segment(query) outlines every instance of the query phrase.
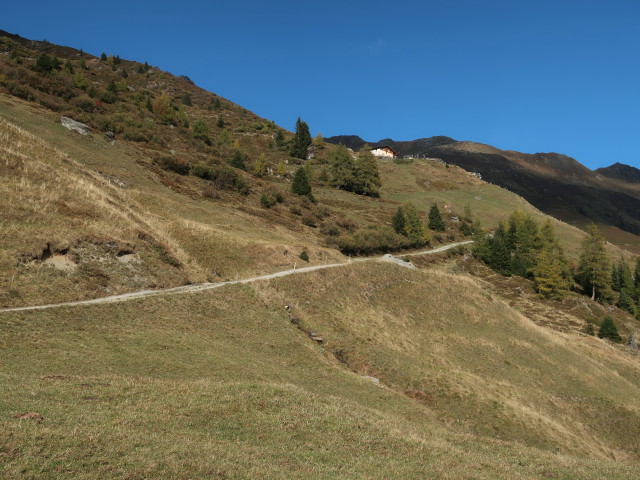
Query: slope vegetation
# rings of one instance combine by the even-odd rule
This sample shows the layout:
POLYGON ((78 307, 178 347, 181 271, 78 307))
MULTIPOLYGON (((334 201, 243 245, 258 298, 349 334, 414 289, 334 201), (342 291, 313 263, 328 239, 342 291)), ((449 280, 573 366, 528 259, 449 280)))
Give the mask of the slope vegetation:
POLYGON ((0 345, 5 359, 0 370, 0 455, 3 475, 16 478, 112 478, 131 477, 290 478, 317 477, 340 478, 636 478, 631 462, 638 455, 638 359, 595 339, 553 333, 531 323, 469 278, 430 271, 410 271, 391 264, 355 264, 348 267, 270 281, 179 297, 147 299, 118 304, 0 315, 0 345))
MULTIPOLYGON (((554 153, 525 154, 513 151, 506 151, 487 145, 471 142, 459 142, 447 137, 432 137, 409 141, 395 141, 387 139, 369 144, 373 146, 390 145, 402 156, 427 157, 442 159, 448 163, 459 166, 468 171, 480 173, 484 179, 516 193, 544 212, 566 222, 582 227, 592 222, 603 225, 610 241, 636 249, 640 246, 637 236, 640 232, 640 191, 635 180, 637 169, 620 165, 592 171, 568 156, 554 153), (632 234, 623 239, 613 228, 632 234)), ((356 150, 366 143, 358 136, 337 136, 328 138, 327 142, 345 145, 356 150)))

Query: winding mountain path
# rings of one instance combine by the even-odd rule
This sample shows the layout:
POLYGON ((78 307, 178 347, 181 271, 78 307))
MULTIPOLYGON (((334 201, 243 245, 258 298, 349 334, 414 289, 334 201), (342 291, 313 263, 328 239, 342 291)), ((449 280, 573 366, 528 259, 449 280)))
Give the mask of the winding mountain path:
MULTIPOLYGON (((3 309, 0 313, 41 310, 53 308, 121 302, 153 296, 168 295, 197 292, 219 288, 227 285, 244 284, 249 283, 319 270, 344 266, 352 263, 377 261, 392 262, 404 266, 398 258, 387 254, 388 255, 353 259, 348 262, 320 265, 290 269, 274 273, 237 280, 212 283, 208 282, 181 286, 172 288, 152 290, 144 290, 122 294, 86 300, 3 309)), ((470 239, 469 241, 457 242, 439 247, 434 249, 404 254, 400 257, 424 255, 439 253, 456 247, 473 243, 470 239)), ((405 266, 413 267, 410 263, 405 266)))

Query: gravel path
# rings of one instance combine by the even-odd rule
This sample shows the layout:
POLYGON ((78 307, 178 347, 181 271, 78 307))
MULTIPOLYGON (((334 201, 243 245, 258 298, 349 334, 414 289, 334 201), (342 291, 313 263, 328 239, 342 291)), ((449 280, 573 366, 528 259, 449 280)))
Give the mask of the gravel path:
MULTIPOLYGON (((228 285, 243 284, 325 269, 339 267, 358 262, 382 261, 395 263, 402 266, 403 261, 397 262, 398 258, 389 255, 353 259, 348 262, 311 266, 286 270, 270 274, 232 281, 209 283, 203 283, 188 285, 165 289, 151 290, 145 290, 87 300, 57 303, 32 306, 2 309, 0 313, 40 310, 62 307, 121 302, 135 299, 155 296, 191 293, 219 288, 228 285)), ((464 241, 450 244, 429 250, 410 253, 400 255, 406 257, 439 253, 463 245, 473 243, 473 241, 464 241)))

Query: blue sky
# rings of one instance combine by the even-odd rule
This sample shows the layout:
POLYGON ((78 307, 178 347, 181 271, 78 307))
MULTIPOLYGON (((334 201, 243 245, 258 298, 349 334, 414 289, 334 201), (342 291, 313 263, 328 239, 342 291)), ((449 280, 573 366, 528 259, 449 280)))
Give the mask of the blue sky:
POLYGON ((193 1, 114 1, 97 4, 72 0, 64 2, 9 2, 3 8, 0 28, 26 37, 76 47, 97 55, 104 51, 128 59, 145 61, 178 75, 187 75, 202 87, 219 94, 291 130, 298 115, 309 124, 313 135, 356 134, 371 142, 387 137, 397 140, 443 135, 531 153, 553 151, 568 154, 593 169, 618 161, 640 167, 638 148, 640 128, 640 2, 616 0, 496 1, 487 0, 306 2, 302 1, 243 2, 193 1))

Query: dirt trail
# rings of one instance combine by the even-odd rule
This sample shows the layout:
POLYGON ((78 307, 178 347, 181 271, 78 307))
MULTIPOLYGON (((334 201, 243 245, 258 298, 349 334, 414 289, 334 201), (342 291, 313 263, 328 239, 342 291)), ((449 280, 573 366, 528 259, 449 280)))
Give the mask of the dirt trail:
MULTIPOLYGON (((358 262, 382 261, 386 262, 393 261, 394 257, 386 255, 372 257, 358 258, 347 262, 321 265, 290 269, 270 274, 231 281, 193 284, 166 289, 150 290, 145 290, 87 300, 57 303, 4 309, 0 310, 0 313, 11 312, 39 310, 62 307, 121 302, 141 298, 163 295, 169 295, 185 293, 191 293, 219 288, 228 285, 252 283, 257 281, 273 279, 290 275, 343 266, 358 262)), ((400 255, 404 257, 439 253, 456 247, 473 243, 473 241, 464 241, 450 244, 429 250, 410 253, 400 255)))

